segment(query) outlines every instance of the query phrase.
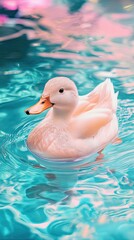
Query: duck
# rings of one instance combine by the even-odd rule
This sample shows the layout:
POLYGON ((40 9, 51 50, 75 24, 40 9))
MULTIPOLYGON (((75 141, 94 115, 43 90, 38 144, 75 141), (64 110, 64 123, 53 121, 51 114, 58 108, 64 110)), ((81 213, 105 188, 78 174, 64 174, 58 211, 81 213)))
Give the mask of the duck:
POLYGON ((110 79, 107 79, 101 83, 89 93, 85 95, 79 96, 76 84, 70 79, 66 77, 55 77, 48 81, 45 86, 42 94, 38 103, 26 109, 25 112, 28 115, 40 114, 47 109, 49 109, 45 117, 28 135, 27 142, 28 149, 33 153, 42 158, 65 160, 69 160, 81 158, 97 153, 101 153, 104 148, 109 144, 112 143, 118 139, 118 120, 116 116, 118 92, 115 93, 113 85, 110 79))

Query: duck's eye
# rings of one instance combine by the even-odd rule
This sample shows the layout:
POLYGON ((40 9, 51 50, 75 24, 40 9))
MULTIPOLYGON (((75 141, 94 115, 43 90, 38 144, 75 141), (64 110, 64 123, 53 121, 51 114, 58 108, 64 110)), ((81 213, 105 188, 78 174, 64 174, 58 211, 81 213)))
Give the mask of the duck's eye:
POLYGON ((62 87, 59 91, 59 93, 63 93, 64 91, 64 89, 62 87))

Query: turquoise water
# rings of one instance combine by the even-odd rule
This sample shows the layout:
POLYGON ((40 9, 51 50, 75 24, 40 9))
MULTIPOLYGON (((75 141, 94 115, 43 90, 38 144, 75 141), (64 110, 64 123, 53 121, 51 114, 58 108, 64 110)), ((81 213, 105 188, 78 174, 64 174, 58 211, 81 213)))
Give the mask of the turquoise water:
MULTIPOLYGON (((22 42, 20 50, 18 39, 11 55, 6 52, 0 57, 0 99, 1 103, 0 108, 1 112, 0 125, 0 199, 0 240, 6 240, 54 240, 134 240, 134 136, 133 132, 134 116, 134 61, 134 10, 133 1, 109 1, 102 0, 100 1, 78 1, 74 3, 70 1, 61 1, 49 2, 49 7, 44 4, 41 8, 29 9, 28 12, 23 12, 23 17, 7 23, 11 29, 16 25, 23 28, 26 35, 22 42), (27 149, 26 140, 29 132, 44 117, 46 113, 36 116, 26 116, 24 110, 38 100, 45 83, 51 78, 57 76, 66 76, 71 78, 76 84, 81 95, 90 91, 109 76, 119 94, 118 109, 117 113, 119 121, 119 136, 122 140, 121 144, 108 146, 104 151, 104 158, 100 161, 95 161, 96 155, 86 159, 64 164, 47 160, 43 161, 37 158, 27 149), (15 52, 16 47, 19 54, 15 52), (81 166, 85 163, 89 165, 81 166)), ((1 41, 1 45, 6 44, 1 41)))

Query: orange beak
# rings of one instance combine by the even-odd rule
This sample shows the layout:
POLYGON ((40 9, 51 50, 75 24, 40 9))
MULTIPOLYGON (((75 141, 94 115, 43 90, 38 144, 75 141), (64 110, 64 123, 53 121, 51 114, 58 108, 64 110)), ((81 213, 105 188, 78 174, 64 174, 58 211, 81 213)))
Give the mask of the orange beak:
POLYGON ((36 104, 25 110, 25 113, 28 115, 39 114, 49 108, 53 106, 54 105, 50 102, 49 97, 44 97, 46 98, 41 97, 39 101, 39 102, 36 103, 36 104))

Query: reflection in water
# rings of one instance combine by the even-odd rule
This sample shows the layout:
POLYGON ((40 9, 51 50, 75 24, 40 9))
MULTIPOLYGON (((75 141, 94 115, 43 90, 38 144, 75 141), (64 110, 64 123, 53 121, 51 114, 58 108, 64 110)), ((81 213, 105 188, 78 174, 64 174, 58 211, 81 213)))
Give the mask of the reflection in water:
POLYGON ((28 41, 26 33, 22 27, 12 26, 1 26, 0 29, 0 50, 1 58, 4 59, 18 59, 24 57, 27 53, 29 46, 29 41, 28 41))
POLYGON ((0 163, 0 189, 1 197, 0 204, 1 228, 0 239, 21 239, 23 234, 23 239, 46 239, 68 240, 77 239, 93 239, 97 240, 112 239, 123 239, 128 240, 133 239, 134 231, 134 223, 133 198, 134 194, 133 131, 134 116, 133 111, 134 76, 133 59, 134 52, 133 13, 133 0, 113 1, 100 0, 96 1, 55 1, 55 5, 52 1, 43 0, 35 1, 19 1, 1 1, 3 7, 7 9, 9 14, 11 10, 17 9, 17 16, 12 16, 6 13, 0 15, 0 89, 1 102, 0 109, 1 113, 0 124, 1 128, 0 135, 1 158, 0 163), (47 160, 40 165, 38 159, 28 151, 25 140, 28 134, 41 119, 46 116, 44 112, 41 116, 33 116, 27 121, 24 111, 31 103, 39 98, 43 87, 47 80, 58 75, 66 76, 74 80, 81 94, 87 93, 107 77, 111 77, 115 90, 119 92, 119 102, 118 113, 120 131, 119 135, 122 140, 121 144, 108 146, 104 151, 104 158, 94 161, 96 157, 87 159, 75 164, 71 169, 65 164, 61 166, 57 163, 53 163, 47 160), (25 39, 21 36, 25 35, 25 39), (2 50, 4 53, 2 58, 2 50))
POLYGON ((106 0, 99 0, 99 4, 105 9, 105 12, 115 13, 118 12, 116 13, 121 13, 126 12, 127 9, 129 11, 134 10, 134 7, 133 0, 117 0, 119 1, 113 0, 109 2, 106 0))

